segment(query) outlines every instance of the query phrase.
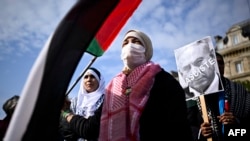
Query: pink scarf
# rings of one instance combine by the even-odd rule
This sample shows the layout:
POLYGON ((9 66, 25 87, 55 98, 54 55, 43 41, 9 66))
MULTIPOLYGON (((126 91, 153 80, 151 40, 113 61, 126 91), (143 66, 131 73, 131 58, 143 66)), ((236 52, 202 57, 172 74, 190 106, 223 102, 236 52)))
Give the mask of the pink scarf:
POLYGON ((102 111, 99 141, 123 141, 127 140, 134 141, 139 141, 139 120, 142 112, 147 101, 152 87, 154 82, 154 78, 157 73, 160 72, 161 68, 160 66, 151 62, 142 65, 138 67, 134 70, 127 76, 122 73, 118 74, 108 85, 106 88, 106 94, 104 102, 102 111), (126 95, 126 90, 130 92, 130 93, 126 95))

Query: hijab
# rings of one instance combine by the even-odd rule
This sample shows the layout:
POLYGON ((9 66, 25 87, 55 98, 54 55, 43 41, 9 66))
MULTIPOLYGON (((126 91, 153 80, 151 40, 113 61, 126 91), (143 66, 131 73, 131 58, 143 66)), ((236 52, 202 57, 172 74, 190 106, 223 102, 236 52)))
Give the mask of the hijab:
MULTIPOLYGON (((138 30, 137 30, 133 29, 135 30, 130 30, 126 33, 124 38, 123 41, 127 39, 129 37, 134 37, 138 39, 142 43, 143 47, 145 47, 146 50, 145 51, 146 62, 150 61, 152 57, 153 53, 153 50, 152 43, 149 37, 144 33, 138 30)), ((125 71, 125 73, 130 71, 128 67, 124 66, 123 71, 124 73, 125 71)))
POLYGON ((76 114, 84 116, 86 118, 93 115, 96 109, 98 109, 102 102, 105 89, 105 81, 103 77, 99 71, 97 69, 93 68, 89 68, 84 75, 80 85, 80 87, 77 98, 76 109, 76 114), (98 88, 95 91, 91 92, 87 92, 84 88, 84 80, 83 80, 85 75, 89 73, 92 74, 97 80, 99 84, 98 88))

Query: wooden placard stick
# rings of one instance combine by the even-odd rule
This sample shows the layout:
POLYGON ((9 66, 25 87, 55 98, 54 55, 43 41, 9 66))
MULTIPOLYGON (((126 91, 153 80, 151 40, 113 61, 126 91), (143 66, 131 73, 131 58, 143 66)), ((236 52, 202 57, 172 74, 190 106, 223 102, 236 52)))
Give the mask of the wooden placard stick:
MULTIPOLYGON (((206 105, 205 99, 203 94, 199 96, 200 100, 201 107, 202 111, 202 114, 204 122, 209 122, 207 110, 206 105)), ((208 137, 210 138, 207 138, 207 141, 212 141, 212 137, 208 137)))

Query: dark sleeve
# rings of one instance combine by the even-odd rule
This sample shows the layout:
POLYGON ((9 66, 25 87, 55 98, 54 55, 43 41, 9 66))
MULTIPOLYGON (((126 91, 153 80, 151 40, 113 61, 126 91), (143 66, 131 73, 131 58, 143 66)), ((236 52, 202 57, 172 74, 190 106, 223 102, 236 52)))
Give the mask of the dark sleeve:
POLYGON ((69 124, 70 124, 70 128, 79 136, 83 138, 88 140, 89 139, 97 139, 99 135, 100 121, 101 114, 102 108, 102 104, 95 112, 93 116, 91 116, 87 119, 81 116, 77 115, 73 116, 69 124))
POLYGON ((70 141, 75 141, 79 138, 77 134, 73 131, 71 129, 69 124, 66 120, 65 118, 61 117, 60 118, 59 131, 59 135, 61 139, 59 140, 61 141, 65 141, 63 140, 70 141))
POLYGON ((187 115, 188 119, 188 122, 191 128, 193 140, 197 141, 198 140, 198 136, 200 128, 200 124, 201 124, 203 120, 199 112, 198 106, 196 105, 196 101, 192 100, 188 100, 190 101, 187 101, 187 106, 188 106, 187 110, 188 116, 187 115))
POLYGON ((177 80, 167 72, 163 70, 157 74, 155 78, 155 81, 150 93, 150 96, 146 104, 146 106, 142 114, 140 121, 140 134, 141 140, 166 140, 170 139, 181 140, 185 139, 185 141, 191 141, 192 139, 191 130, 187 120, 187 109, 184 91, 177 80))

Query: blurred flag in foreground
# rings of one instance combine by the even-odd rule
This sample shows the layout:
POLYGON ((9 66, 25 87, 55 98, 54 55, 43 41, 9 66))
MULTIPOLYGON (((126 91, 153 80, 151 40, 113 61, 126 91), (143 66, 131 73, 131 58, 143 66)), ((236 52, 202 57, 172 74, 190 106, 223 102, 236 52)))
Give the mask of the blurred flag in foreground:
POLYGON ((64 101, 66 91, 72 76, 81 58, 86 51, 95 56, 102 56, 126 22, 141 2, 141 0, 78 0, 74 6, 69 11, 60 23, 54 33, 52 33, 44 47, 40 53, 31 70, 23 89, 17 106, 6 134, 4 141, 54 141, 58 140, 58 131, 60 111, 64 101))

